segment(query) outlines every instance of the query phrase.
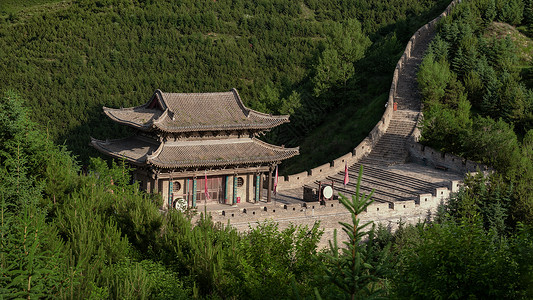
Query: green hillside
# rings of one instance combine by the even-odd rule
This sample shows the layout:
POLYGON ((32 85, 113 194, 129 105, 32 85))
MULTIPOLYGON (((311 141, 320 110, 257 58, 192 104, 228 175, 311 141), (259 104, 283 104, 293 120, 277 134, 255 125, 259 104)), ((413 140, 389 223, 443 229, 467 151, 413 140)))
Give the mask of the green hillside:
POLYGON ((476 0, 462 3, 441 24, 418 73, 418 79, 424 104, 421 142, 444 152, 448 152, 492 166, 497 173, 492 176, 490 187, 478 201, 509 208, 515 214, 505 222, 509 223, 533 221, 533 91, 531 87, 531 75, 533 68, 532 52, 533 1, 504 1, 476 0))
POLYGON ((292 112, 293 122, 267 136, 275 142, 301 144, 304 162, 294 160, 291 166, 312 164, 331 156, 366 133, 382 112, 393 69, 408 35, 442 9, 442 3, 421 0, 401 1, 260 1, 254 4, 219 0, 202 2, 100 1, 57 2, 0 0, 0 89, 15 89, 0 93, 0 299, 466 299, 533 299, 533 131, 531 127, 531 27, 533 0, 467 0, 438 26, 438 34, 417 75, 425 103, 423 142, 439 149, 459 153, 492 165, 498 171, 490 175, 467 176, 462 187, 432 217, 412 225, 402 223, 376 227, 359 219, 370 203, 364 194, 339 200, 351 212, 352 222, 338 224, 350 238, 340 246, 335 239, 324 250, 317 249, 322 233, 318 225, 281 227, 272 221, 265 221, 243 233, 203 216, 193 222, 194 210, 161 212, 162 196, 144 193, 131 179, 127 165, 88 157, 87 138, 127 134, 123 128, 111 124, 101 113, 101 106, 128 106, 143 103, 155 88, 173 91, 206 91, 238 88, 250 107, 274 113, 292 112), (58 146, 51 138, 66 144, 87 163, 82 169, 66 147, 58 146))
POLYGON ((444 0, 305 1, 131 1, 30 1, 4 1, 0 10, 0 76, 3 89, 13 89, 29 102, 33 118, 59 144, 65 143, 84 163, 97 154, 87 146, 90 136, 103 138, 128 135, 128 129, 108 121, 102 114, 101 106, 128 107, 146 102, 155 89, 174 92, 196 92, 225 91, 234 87, 238 89, 246 105, 261 111, 278 114, 291 113, 291 123, 276 130, 265 137, 271 142, 288 146, 301 146, 301 156, 284 164, 288 173, 313 167, 347 152, 365 137, 381 116, 393 69, 408 39, 417 28, 441 12, 449 1, 444 0), (324 141, 324 132, 330 139, 324 141))

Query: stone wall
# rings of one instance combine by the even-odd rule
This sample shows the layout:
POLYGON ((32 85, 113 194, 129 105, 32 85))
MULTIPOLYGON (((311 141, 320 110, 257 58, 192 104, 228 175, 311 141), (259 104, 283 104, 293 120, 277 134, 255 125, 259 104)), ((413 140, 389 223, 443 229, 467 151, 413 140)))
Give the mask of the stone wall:
MULTIPOLYGON (((265 220, 272 220, 279 224, 280 230, 292 224, 313 226, 315 222, 319 221, 324 233, 319 244, 320 248, 326 247, 329 240, 333 239, 334 230, 339 228, 339 222, 351 222, 351 214, 336 200, 331 200, 322 205, 318 202, 312 202, 300 204, 282 205, 268 204, 246 208, 229 208, 225 210, 211 213, 213 221, 228 224, 240 231, 245 231, 265 220)), ((395 230, 400 223, 415 224, 420 221, 433 218, 439 205, 447 200, 452 192, 457 192, 460 187, 460 181, 451 181, 449 187, 436 188, 433 193, 421 194, 414 200, 399 201, 394 203, 372 203, 365 212, 358 216, 362 224, 369 222, 380 223, 395 230)), ((338 239, 340 243, 347 238, 342 230, 338 230, 339 234, 338 239)))
POLYGON ((421 164, 452 171, 463 173, 482 171, 489 171, 488 167, 482 164, 471 161, 452 154, 440 152, 429 147, 420 144, 414 141, 410 141, 408 145, 409 156, 411 161, 421 164))
MULTIPOLYGON (((340 204, 338 200, 327 200, 323 206, 318 202, 309 202, 301 204, 282 204, 276 205, 271 203, 259 206, 255 206, 246 208, 235 208, 231 207, 227 209, 211 213, 213 220, 227 224, 235 225, 252 223, 268 219, 281 220, 290 219, 295 220, 347 213, 344 207, 340 204)), ((429 211, 434 213, 439 204, 450 196, 451 193, 459 191, 460 185, 460 181, 451 181, 448 187, 444 187, 436 188, 433 193, 419 194, 415 200, 408 200, 391 203, 383 203, 375 202, 370 205, 361 217, 367 217, 373 220, 393 217, 402 218, 425 217, 429 211)))
POLYGON ((285 176, 279 179, 277 190, 285 190, 303 186, 332 175, 344 170, 345 162, 349 165, 356 163, 363 157, 370 152, 379 140, 387 130, 394 113, 393 108, 394 100, 397 95, 398 80, 406 60, 410 58, 412 52, 417 42, 422 41, 430 34, 439 20, 449 14, 455 5, 461 2, 461 0, 453 0, 443 13, 433 20, 416 31, 409 41, 402 56, 398 62, 394 72, 391 86, 385 111, 381 119, 375 126, 367 137, 349 153, 342 156, 329 163, 320 166, 304 172, 285 176))

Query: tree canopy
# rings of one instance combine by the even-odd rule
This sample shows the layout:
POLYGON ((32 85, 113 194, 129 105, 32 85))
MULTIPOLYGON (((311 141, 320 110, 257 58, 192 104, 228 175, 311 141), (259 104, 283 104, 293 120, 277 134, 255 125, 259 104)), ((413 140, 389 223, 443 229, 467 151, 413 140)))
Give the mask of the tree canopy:
POLYGON ((89 0, 56 2, 43 0, 9 1, 0 6, 0 73, 5 88, 15 89, 27 101, 33 120, 59 144, 65 144, 86 165, 96 152, 86 146, 91 135, 97 138, 116 138, 130 134, 127 128, 114 124, 102 114, 101 107, 129 107, 145 103, 156 88, 170 92, 198 92, 227 91, 235 86, 248 107, 268 113, 278 114, 291 113, 291 123, 275 130, 266 138, 272 143, 289 146, 301 146, 302 155, 287 163, 287 171, 293 172, 311 168, 348 152, 364 138, 381 117, 393 70, 407 40, 423 24, 441 12, 449 1, 444 0, 304 1, 277 0, 273 1, 181 1, 89 0), (335 133, 329 141, 323 141, 324 151, 312 151, 322 140, 321 127, 335 133), (361 120, 357 122, 350 121, 355 113, 361 120), (341 120, 344 127, 330 120, 341 120), (369 106, 377 108, 363 112, 369 106))

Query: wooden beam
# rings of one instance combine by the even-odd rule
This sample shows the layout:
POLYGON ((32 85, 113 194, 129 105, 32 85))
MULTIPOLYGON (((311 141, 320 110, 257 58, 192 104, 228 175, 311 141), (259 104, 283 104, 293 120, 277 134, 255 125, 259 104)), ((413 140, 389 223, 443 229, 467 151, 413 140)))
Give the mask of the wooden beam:
MULTIPOLYGON (((222 169, 206 171, 208 176, 227 175, 239 174, 254 173, 260 173, 269 171, 271 168, 264 166, 262 167, 235 168, 222 169)), ((190 171, 185 171, 181 172, 177 171, 165 173, 159 173, 157 177, 160 179, 164 179, 173 178, 177 179, 182 178, 199 177, 204 176, 204 170, 192 170, 190 171)))

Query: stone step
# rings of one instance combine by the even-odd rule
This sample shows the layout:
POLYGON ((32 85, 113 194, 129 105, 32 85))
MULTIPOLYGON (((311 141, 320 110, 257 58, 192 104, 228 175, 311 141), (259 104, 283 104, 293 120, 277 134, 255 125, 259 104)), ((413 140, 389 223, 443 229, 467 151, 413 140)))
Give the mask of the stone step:
POLYGON ((396 158, 389 158, 385 157, 381 158, 375 157, 367 157, 361 162, 365 164, 365 165, 384 166, 388 166, 406 163, 407 159, 400 158, 394 157, 396 158))
MULTIPOLYGON (((361 194, 370 195, 372 192, 372 196, 371 198, 375 201, 382 203, 389 203, 390 206, 395 202, 404 200, 408 197, 396 194, 398 193, 393 193, 384 189, 376 189, 375 186, 370 185, 367 183, 363 184, 363 182, 360 186, 359 193, 361 194)), ((341 193, 346 196, 349 197, 356 194, 356 186, 357 182, 349 182, 345 187, 343 184, 343 179, 327 178, 334 181, 334 188, 336 193, 341 193)))
MULTIPOLYGON (((428 186, 421 186, 419 187, 411 185, 406 185, 402 183, 395 182, 391 182, 385 179, 378 176, 372 176, 372 174, 365 175, 365 173, 363 173, 361 185, 378 190, 383 191, 396 195, 400 198, 411 198, 416 196, 421 193, 431 193, 434 189, 428 186)), ((337 174, 331 177, 338 181, 342 183, 344 178, 344 174, 337 174)), ((353 179, 350 175, 350 180, 356 183, 357 179, 355 176, 353 179)))
MULTIPOLYGON (((350 183, 345 187, 342 180, 334 180, 334 194, 338 196, 340 193, 349 198, 351 198, 351 196, 356 194, 356 188, 354 184, 350 183)), ((381 191, 374 191, 371 198, 375 201, 381 203, 388 203, 390 207, 394 202, 399 201, 403 198, 381 191)), ((359 192, 361 194, 369 195, 373 190, 372 188, 365 186, 361 186, 359 192)))
MULTIPOLYGON (((371 176, 379 179, 408 186, 413 189, 425 190, 429 188, 430 190, 443 185, 436 184, 417 178, 401 174, 399 174, 386 170, 363 164, 364 171, 363 174, 367 176, 371 176)), ((359 169, 361 164, 357 163, 349 167, 349 171, 353 174, 358 174, 359 169)))

